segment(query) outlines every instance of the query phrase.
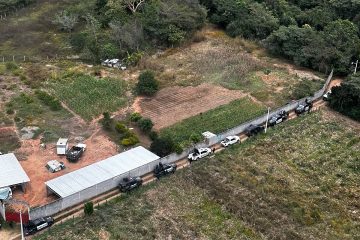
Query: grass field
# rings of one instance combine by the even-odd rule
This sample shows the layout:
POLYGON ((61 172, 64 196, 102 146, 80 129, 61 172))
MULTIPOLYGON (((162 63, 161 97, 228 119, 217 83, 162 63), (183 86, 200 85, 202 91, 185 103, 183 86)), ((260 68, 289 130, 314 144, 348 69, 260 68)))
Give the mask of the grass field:
POLYGON ((169 136, 176 142, 183 143, 183 145, 188 145, 191 134, 196 134, 200 136, 202 132, 208 131, 212 132, 216 134, 236 126, 247 121, 259 116, 263 113, 265 113, 265 107, 259 104, 255 103, 249 98, 246 97, 232 102, 228 104, 220 106, 216 108, 201 114, 184 120, 169 127, 165 128, 160 131, 160 136, 169 136))
POLYGON ((232 147, 214 157, 193 163, 191 167, 180 171, 174 175, 125 195, 107 205, 101 207, 90 217, 80 218, 52 228, 51 232, 42 234, 36 239, 96 239, 103 235, 113 239, 288 239, 358 239, 360 235, 359 204, 358 200, 360 196, 359 153, 360 148, 359 129, 352 128, 335 120, 328 119, 321 113, 314 113, 285 123, 269 131, 268 135, 248 140, 246 143, 232 147))
POLYGON ((126 104, 126 96, 125 94, 127 86, 123 80, 104 78, 106 79, 98 79, 91 76, 79 74, 73 74, 68 76, 54 80, 49 82, 49 87, 54 91, 55 95, 76 113, 82 117, 85 120, 89 121, 107 111, 112 112, 117 110, 126 104))
POLYGON ((12 98, 11 100, 7 105, 7 109, 12 109, 16 112, 8 117, 13 117, 18 128, 20 129, 27 126, 36 126, 40 127, 41 131, 45 133, 45 141, 51 141, 56 139, 62 136, 67 136, 69 133, 66 125, 66 121, 73 116, 64 109, 57 111, 51 111, 49 107, 40 102, 40 101, 35 95, 31 94, 20 94, 22 95, 12 98))
MULTIPOLYGON (((196 86, 204 83, 208 83, 224 87, 233 90, 241 90, 252 95, 258 100, 272 107, 278 107, 288 102, 293 99, 291 92, 295 91, 298 83, 302 81, 310 81, 313 77, 318 78, 316 75, 305 70, 301 71, 295 70, 290 66, 278 59, 267 56, 265 50, 260 46, 254 42, 238 38, 231 38, 223 31, 210 26, 207 26, 197 34, 203 36, 202 41, 197 42, 175 49, 169 49, 163 53, 143 59, 140 65, 140 68, 153 70, 163 87, 174 86, 196 86), (308 77, 310 80, 303 80, 308 77)), ((318 91, 321 87, 322 82, 318 80, 320 87, 318 91)))

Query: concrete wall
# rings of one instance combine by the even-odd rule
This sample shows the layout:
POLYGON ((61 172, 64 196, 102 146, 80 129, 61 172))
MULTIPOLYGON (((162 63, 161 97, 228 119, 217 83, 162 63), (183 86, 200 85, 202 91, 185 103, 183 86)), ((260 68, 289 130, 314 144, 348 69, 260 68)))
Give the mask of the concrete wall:
MULTIPOLYGON (((267 114, 264 115, 221 133, 205 142, 200 143, 190 148, 186 149, 180 154, 174 153, 160 159, 154 161, 125 173, 107 181, 103 182, 72 195, 43 206, 30 210, 30 218, 33 219, 46 216, 53 215, 61 211, 90 199, 101 194, 116 188, 120 182, 124 177, 135 176, 141 176, 150 173, 160 161, 163 163, 173 163, 181 159, 186 158, 189 153, 192 152, 195 147, 209 147, 219 142, 227 136, 232 135, 237 135, 243 132, 250 124, 263 124, 266 122, 267 114)), ((299 103, 303 102, 307 98, 304 98, 297 101, 292 102, 284 106, 270 112, 270 115, 276 113, 281 110, 284 110, 289 112, 294 110, 299 103)), ((321 98, 327 89, 333 75, 333 71, 332 71, 322 89, 317 92, 312 97, 306 97, 315 100, 321 98)))
POLYGON ((0 214, 5 221, 6 219, 5 211, 5 207, 4 203, 0 202, 0 214))

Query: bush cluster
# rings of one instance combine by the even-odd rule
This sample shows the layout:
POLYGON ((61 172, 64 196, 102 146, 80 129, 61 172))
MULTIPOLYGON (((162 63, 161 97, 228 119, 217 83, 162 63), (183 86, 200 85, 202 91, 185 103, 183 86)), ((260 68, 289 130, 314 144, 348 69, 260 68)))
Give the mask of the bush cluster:
POLYGON ((134 145, 140 142, 139 141, 139 140, 135 133, 128 128, 124 123, 121 122, 117 122, 115 126, 116 131, 120 134, 120 144, 127 147, 130 146, 134 145))
POLYGON ((58 111, 62 109, 62 106, 59 100, 45 92, 40 90, 36 90, 35 93, 38 98, 39 99, 46 105, 50 107, 50 109, 54 111, 58 111))
POLYGON ((138 82, 136 86, 136 90, 137 94, 142 95, 148 96, 152 96, 158 91, 159 87, 159 85, 156 79, 155 78, 154 73, 151 71, 146 71, 142 73, 141 73, 138 79, 138 82))

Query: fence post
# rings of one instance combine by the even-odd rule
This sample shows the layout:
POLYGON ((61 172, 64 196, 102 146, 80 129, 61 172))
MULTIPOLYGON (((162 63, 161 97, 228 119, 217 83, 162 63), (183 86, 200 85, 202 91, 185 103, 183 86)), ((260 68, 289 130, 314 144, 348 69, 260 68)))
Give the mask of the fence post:
POLYGON ((15 56, 13 54, 13 60, 15 63, 15 56))
POLYGON ((24 54, 24 63, 26 60, 26 56, 24 54))

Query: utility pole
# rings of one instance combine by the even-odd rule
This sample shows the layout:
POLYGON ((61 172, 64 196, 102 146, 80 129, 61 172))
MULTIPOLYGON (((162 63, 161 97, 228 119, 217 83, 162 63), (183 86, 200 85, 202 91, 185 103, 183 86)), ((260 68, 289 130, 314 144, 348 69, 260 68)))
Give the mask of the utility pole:
POLYGON ((352 65, 355 65, 354 74, 354 76, 357 72, 357 69, 359 60, 356 60, 356 62, 352 62, 352 65))
POLYGON ((268 111, 266 123, 265 128, 265 134, 267 131, 268 121, 269 119, 270 107, 268 107, 268 111))
POLYGON ((20 218, 21 232, 21 240, 25 240, 23 230, 22 216, 21 209, 20 211, 20 218))

